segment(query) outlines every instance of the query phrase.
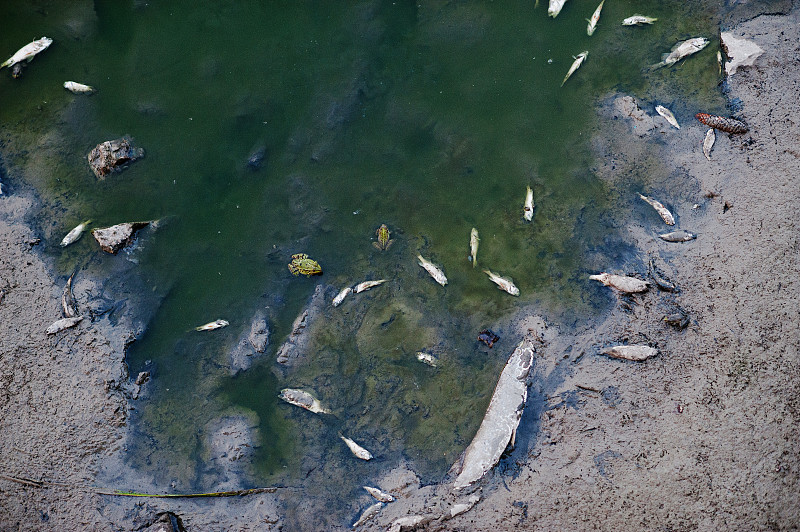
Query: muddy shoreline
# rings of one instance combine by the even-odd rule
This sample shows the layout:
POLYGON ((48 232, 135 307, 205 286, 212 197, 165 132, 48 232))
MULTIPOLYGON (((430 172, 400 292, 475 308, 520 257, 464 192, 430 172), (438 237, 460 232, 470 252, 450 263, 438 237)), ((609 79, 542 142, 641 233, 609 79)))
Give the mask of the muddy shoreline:
MULTIPOLYGON (((800 106, 797 102, 800 10, 796 5, 788 16, 762 15, 729 29, 755 42, 766 51, 754 66, 740 70, 728 80, 728 99, 741 102, 740 114, 751 127, 748 135, 730 136, 719 133, 709 162, 700 148, 706 127, 684 119, 680 132, 661 122, 642 135, 614 103, 623 95, 608 95, 594 139, 602 166, 595 171, 627 203, 625 177, 636 171, 645 152, 669 162, 674 171, 651 182, 649 193, 666 195, 680 227, 699 234, 697 241, 667 244, 654 236, 665 228, 654 212, 636 206, 627 223, 628 242, 638 250, 638 265, 635 273, 646 276, 649 260, 680 289, 675 294, 654 289, 617 304, 603 323, 570 333, 554 330, 537 355, 524 422, 529 433, 477 487, 455 497, 449 484, 420 486, 410 470, 387 471, 379 487, 400 496, 364 526, 364 530, 386 530, 396 518, 418 514, 430 530, 670 529, 791 530, 800 526, 800 401, 795 390, 800 385, 798 267, 800 252, 795 217, 800 169, 800 106), (646 343, 659 348, 660 356, 641 364, 613 360, 596 353, 612 343, 646 343), (684 331, 666 326, 661 318, 676 306, 686 311, 692 321, 684 331), (481 498, 474 508, 450 520, 450 508, 474 494, 481 498)), ((43 331, 60 316, 59 299, 64 279, 56 279, 38 247, 32 218, 37 210, 34 194, 20 186, 0 198, 0 323, 0 476, 0 491, 0 530, 140 530, 166 510, 180 515, 187 530, 262 530, 286 528, 283 492, 201 502, 114 498, 81 488, 112 480, 125 444, 127 413, 134 390, 124 364, 124 348, 142 322, 112 322, 102 317, 50 338, 43 331), (43 487, 24 483, 25 479, 47 482, 43 487)), ((366 494, 353 504, 354 516, 373 502, 366 494)), ((79 300, 93 289, 89 281, 76 289, 79 300)), ((515 325, 522 334, 531 323, 522 318, 515 325)), ((295 519, 316 523, 310 512, 295 519)), ((636 102, 653 117, 649 102, 636 102)))

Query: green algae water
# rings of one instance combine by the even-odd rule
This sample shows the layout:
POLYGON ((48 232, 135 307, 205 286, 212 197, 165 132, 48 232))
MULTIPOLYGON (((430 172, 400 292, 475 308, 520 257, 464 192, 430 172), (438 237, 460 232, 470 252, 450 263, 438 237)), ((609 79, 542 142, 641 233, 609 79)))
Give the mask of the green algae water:
POLYGON ((152 371, 146 398, 135 402, 131 418, 137 437, 126 459, 160 485, 210 491, 229 478, 209 464, 209 427, 225 416, 245 416, 257 437, 240 488, 273 484, 302 486, 310 493, 340 503, 369 479, 406 459, 427 483, 441 479, 475 433, 515 337, 508 320, 525 309, 573 323, 590 318, 608 305, 607 293, 585 282, 588 273, 618 265, 623 247, 615 229, 619 207, 609 203, 606 186, 592 172, 597 99, 617 91, 634 94, 645 102, 666 103, 683 122, 691 118, 696 101, 712 112, 724 112, 715 57, 718 17, 702 4, 673 1, 608 1, 594 37, 585 34, 595 1, 570 0, 556 19, 547 18, 545 1, 535 10, 533 2, 211 2, 9 2, 0 7, 0 53, 8 55, 42 34, 56 41, 15 80, 0 70, 0 121, 9 165, 21 169, 42 197, 41 230, 61 274, 89 264, 136 261, 136 274, 158 302, 145 329, 128 351, 129 372, 152 371), (56 245, 68 230, 87 218, 96 228, 139 219, 164 221, 131 255, 105 256, 88 235, 63 251, 56 245), (303 362, 287 372, 276 367, 275 354, 319 283, 329 288, 303 362), (126 135, 147 152, 145 158, 100 182, 89 170, 85 156, 97 143, 126 135), (270 344, 249 368, 233 376, 229 355, 257 312, 267 316, 270 344), (679 40, 706 35, 713 44, 678 67, 650 73, 643 71, 679 40), (311 389, 334 414, 316 415, 278 401, 283 387, 311 389), (293 277, 286 266, 295 253, 306 253, 322 265, 322 277, 293 277), (342 288, 372 278, 388 282, 331 308, 330 298, 342 288), (338 440, 341 432, 373 451, 376 461, 361 463, 338 440), (418 253, 443 268, 450 282, 441 288, 417 264, 418 253), (482 269, 513 278, 521 293, 517 299, 497 289, 482 269), (620 21, 637 12, 660 18, 652 27, 622 27, 620 21), (98 94, 78 97, 61 88, 67 79, 95 86, 98 94), (379 225, 388 225, 394 243, 384 252, 372 246, 379 225), (476 341, 478 331, 491 327, 504 338, 490 350, 476 341), (531 223, 522 220, 522 207, 527 186, 533 187, 536 207, 531 223), (560 88, 574 55, 589 50, 584 65, 560 88), (469 259, 469 235, 474 226, 481 234, 476 266, 469 259), (193 328, 222 317, 230 326, 202 334, 193 328), (415 360, 420 350, 435 353, 440 365, 434 369, 415 360))

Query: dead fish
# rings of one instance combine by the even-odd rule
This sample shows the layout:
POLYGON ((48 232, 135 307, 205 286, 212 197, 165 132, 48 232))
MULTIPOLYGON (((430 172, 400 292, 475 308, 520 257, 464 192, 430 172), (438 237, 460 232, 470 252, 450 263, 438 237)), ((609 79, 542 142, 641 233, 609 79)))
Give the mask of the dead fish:
POLYGON ((675 284, 666 279, 656 266, 654 261, 651 258, 650 263, 651 274, 655 282, 659 289, 670 292, 675 292, 677 288, 675 284))
POLYGON ((497 284, 500 289, 514 296, 519 296, 519 289, 516 287, 511 279, 502 277, 494 273, 489 270, 482 271, 489 276, 490 280, 497 284))
POLYGON ((635 25, 652 24, 659 19, 638 14, 636 14, 627 18, 622 21, 622 25, 630 26, 635 25))
POLYGON ((710 128, 707 132, 704 139, 703 144, 703 151, 704 155, 709 161, 711 160, 710 155, 712 149, 715 141, 715 137, 714 128, 710 128))
POLYGON ((358 284, 352 291, 357 294, 370 289, 376 286, 378 286, 386 282, 388 280, 383 279, 375 281, 366 281, 358 284))
POLYGON ((342 289, 338 295, 333 299, 332 305, 335 307, 339 306, 349 294, 353 292, 353 287, 347 287, 342 289))
POLYGON ((670 66, 687 57, 702 50, 709 44, 709 40, 702 37, 690 39, 680 42, 673 46, 670 52, 662 55, 662 61, 651 66, 650 69, 656 69, 665 66, 670 66))
POLYGON ((634 277, 624 276, 602 272, 602 273, 588 276, 590 280, 595 280, 600 282, 604 285, 624 293, 634 293, 643 292, 647 290, 649 283, 634 277))
POLYGON ((678 129, 681 129, 673 113, 668 109, 658 104, 655 108, 658 114, 665 118, 671 125, 678 129))
POLYGON ((65 329, 73 327, 83 320, 83 316, 78 316, 76 317, 71 317, 65 318, 58 320, 50 325, 46 330, 46 334, 51 335, 55 334, 65 329))
POLYGON ((24 60, 31 61, 35 55, 45 50, 52 44, 53 40, 43 36, 41 39, 31 42, 20 49, 9 59, 0 65, 0 69, 7 66, 12 66, 24 60))
POLYGON ((467 502, 454 504, 451 508, 450 513, 451 518, 464 513, 469 510, 473 507, 480 501, 480 497, 476 495, 471 495, 467 500, 467 502))
POLYGON ((213 330, 227 326, 230 323, 225 320, 219 319, 212 322, 199 326, 194 329, 197 331, 206 331, 213 330))
POLYGON ((559 14, 566 2, 566 0, 549 0, 548 11, 548 15, 554 18, 559 14))
POLYGON ((584 51, 574 57, 574 61, 563 80, 561 86, 563 86, 567 80, 581 65, 588 55, 588 51, 584 51))
POLYGON ((479 240, 478 232, 476 228, 472 228, 470 236, 470 257, 474 268, 476 267, 477 261, 477 252, 480 239, 479 240))
POLYGON ((668 242, 687 242, 696 239, 697 235, 685 230, 680 230, 657 235, 662 239, 668 242))
POLYGON ((443 286, 447 285, 447 279, 443 271, 438 267, 425 259, 420 255, 418 256, 419 265, 425 269, 431 276, 436 282, 443 286))
POLYGON ((69 278, 63 290, 61 299, 62 311, 62 315, 66 318, 73 318, 79 315, 72 291, 72 283, 75 273, 73 273, 69 278))
POLYGON ((492 348, 494 343, 498 342, 501 338, 494 333, 494 332, 489 329, 483 329, 479 334, 477 338, 480 341, 486 344, 490 348, 492 348))
POLYGON ((312 394, 303 390, 287 388, 282 390, 279 395, 279 398, 290 404, 301 407, 314 413, 322 413, 327 414, 331 413, 328 409, 323 408, 319 400, 312 394))
POLYGON ((669 210, 662 204, 656 200, 647 196, 645 196, 640 193, 640 198, 652 206, 658 213, 661 217, 664 222, 668 225, 674 225, 675 221, 673 216, 669 210))
POLYGON ((526 193, 526 197, 524 205, 523 216, 526 221, 531 221, 532 219, 534 209, 533 192, 532 188, 528 185, 526 193))
POLYGON ((697 113, 695 116, 698 120, 709 127, 733 134, 742 134, 750 130, 745 123, 736 119, 713 115, 706 113, 697 113))
POLYGON ((91 220, 87 220, 74 228, 64 237, 60 243, 61 247, 65 247, 73 243, 79 239, 82 235, 82 234, 91 222, 91 220))
POLYGON ((75 94, 93 94, 96 90, 94 88, 88 85, 83 84, 71 81, 66 81, 64 84, 64 88, 75 94))
POLYGON ((396 499, 391 495, 386 493, 375 487, 363 486, 366 491, 377 500, 381 502, 386 503, 392 502, 396 499))
POLYGON ((377 502, 371 506, 366 509, 355 523, 353 523, 352 527, 355 528, 361 525, 375 516, 382 508, 384 504, 381 502, 377 502))
POLYGON ((605 0, 602 0, 594 12, 592 16, 588 21, 589 23, 587 27, 587 35, 592 36, 595 30, 600 17, 601 11, 605 0))
POLYGON ((416 353, 416 357, 419 361, 424 363, 430 366, 435 368, 437 367, 438 359, 434 355, 420 351, 416 353))
POLYGON ((718 71, 718 75, 721 75, 722 71, 723 63, 723 59, 721 51, 717 51, 718 71))
POLYGON ((356 443, 355 441, 340 434, 340 437, 345 443, 354 455, 358 458, 367 461, 373 458, 373 455, 368 451, 356 443))
POLYGON ((623 345, 621 346, 615 346, 601 352, 611 357, 615 358, 633 361, 643 361, 655 356, 658 354, 657 349, 644 345, 623 345))

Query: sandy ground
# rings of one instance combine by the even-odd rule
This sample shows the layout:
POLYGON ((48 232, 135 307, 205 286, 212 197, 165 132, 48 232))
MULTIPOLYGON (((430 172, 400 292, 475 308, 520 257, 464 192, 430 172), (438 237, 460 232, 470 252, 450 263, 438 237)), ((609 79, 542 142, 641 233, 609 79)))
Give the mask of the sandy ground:
MULTIPOLYGON (((751 127, 746 135, 718 134, 711 161, 704 159, 700 147, 706 128, 694 120, 675 131, 657 117, 643 134, 640 122, 621 112, 619 95, 611 95, 600 111, 602 132, 595 144, 604 165, 596 170, 623 202, 630 192, 623 182, 647 153, 666 161, 673 172, 654 179, 648 192, 661 197, 678 217, 677 227, 700 235, 689 243, 666 243, 653 236, 666 228, 653 211, 635 208, 626 229, 639 258, 626 273, 649 278, 649 261, 680 289, 675 294, 655 289, 618 302, 605 320, 573 333, 550 327, 537 354, 524 424, 533 437, 521 442, 475 488, 456 495, 447 483, 421 487, 410 470, 389 471, 378 485, 398 496, 363 528, 386 531, 396 518, 421 515, 421 530, 790 530, 800 528, 800 404, 798 240, 795 218, 800 170, 800 41, 800 10, 796 5, 789 16, 760 16, 731 30, 754 41, 766 51, 754 66, 738 71, 729 81, 729 98, 743 102, 739 114, 751 127), (659 348, 659 356, 643 363, 623 362, 597 354, 614 343, 645 343, 659 348), (661 318, 679 308, 685 310, 691 321, 685 330, 669 327, 661 318), (451 506, 474 495, 481 499, 471 510, 450 519, 451 506)), ((142 530, 168 509, 181 517, 188 530, 281 530, 281 494, 196 502, 112 498, 79 487, 95 485, 98 469, 119 458, 125 435, 126 405, 134 393, 123 362, 124 345, 134 326, 87 319, 75 328, 48 337, 44 329, 61 316, 59 300, 65 279, 54 279, 40 255, 28 219, 36 209, 34 200, 17 194, 0 198, 0 468, 0 530, 142 530), (43 487, 25 481, 47 481, 43 487)), ((356 504, 362 509, 371 504, 367 495, 356 504)), ((536 321, 520 320, 521 330, 536 321)))

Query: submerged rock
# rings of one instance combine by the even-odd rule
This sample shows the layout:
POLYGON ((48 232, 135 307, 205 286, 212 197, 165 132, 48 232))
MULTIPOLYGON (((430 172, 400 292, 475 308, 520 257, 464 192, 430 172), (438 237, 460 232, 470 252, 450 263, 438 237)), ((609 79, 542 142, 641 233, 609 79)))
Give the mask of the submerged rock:
POLYGON ((264 353, 269 342, 269 337, 270 333, 266 318, 261 310, 258 310, 252 319, 250 329, 243 332, 238 341, 231 351, 230 355, 231 373, 235 374, 240 371, 249 369, 252 364, 253 359, 259 355, 264 353))
POLYGON ((95 147, 88 155, 88 160, 92 170, 99 179, 104 179, 109 173, 122 170, 128 164, 144 156, 144 150, 141 148, 134 148, 129 139, 123 138, 103 142, 95 147))
POLYGON ((128 222, 105 228, 96 229, 92 230, 92 234, 103 250, 109 253, 114 254, 131 243, 136 232, 142 228, 147 226, 150 222, 128 222))
POLYGON ((307 307, 298 315, 293 324, 291 332, 285 341, 278 350, 276 360, 280 364, 287 366, 292 366, 300 357, 305 355, 306 349, 310 341, 309 327, 321 310, 324 305, 325 291, 325 287, 320 284, 315 289, 315 291, 307 307))

